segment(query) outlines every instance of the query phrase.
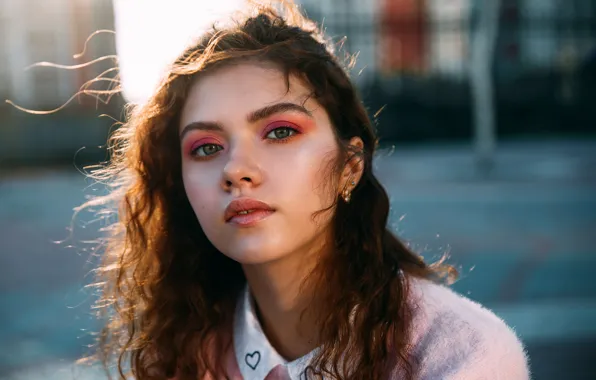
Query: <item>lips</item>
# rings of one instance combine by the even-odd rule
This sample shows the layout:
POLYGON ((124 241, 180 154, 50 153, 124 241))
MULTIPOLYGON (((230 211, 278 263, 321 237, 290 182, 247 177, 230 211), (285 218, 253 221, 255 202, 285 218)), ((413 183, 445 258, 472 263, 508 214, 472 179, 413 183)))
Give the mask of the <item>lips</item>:
POLYGON ((224 218, 227 223, 231 223, 243 226, 248 226, 253 225, 275 212, 275 209, 263 202, 249 198, 240 198, 242 199, 237 199, 231 202, 227 207, 224 214, 224 218))

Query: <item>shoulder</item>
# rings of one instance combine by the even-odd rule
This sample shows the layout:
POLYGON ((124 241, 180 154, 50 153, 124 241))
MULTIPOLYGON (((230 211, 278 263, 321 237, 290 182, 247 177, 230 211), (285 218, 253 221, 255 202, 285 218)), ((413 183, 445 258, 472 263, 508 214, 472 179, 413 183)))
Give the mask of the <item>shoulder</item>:
POLYGON ((427 280, 408 279, 410 286, 410 298, 413 315, 411 335, 412 352, 416 371, 420 379, 455 379, 468 380, 493 379, 522 380, 529 379, 528 361, 523 345, 513 330, 501 319, 489 310, 446 287, 427 280))

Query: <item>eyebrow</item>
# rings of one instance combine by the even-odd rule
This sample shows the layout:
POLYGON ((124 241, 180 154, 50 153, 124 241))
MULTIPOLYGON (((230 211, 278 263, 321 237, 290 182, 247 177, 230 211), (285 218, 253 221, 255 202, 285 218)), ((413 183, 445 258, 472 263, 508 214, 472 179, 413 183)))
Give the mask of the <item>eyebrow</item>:
MULTIPOLYGON (((287 102, 282 102, 261 108, 250 113, 245 120, 251 124, 275 114, 290 111, 301 113, 311 118, 313 118, 312 112, 306 109, 305 107, 295 103, 287 102)), ((222 132, 223 128, 221 124, 217 122, 207 121, 196 121, 190 123, 184 127, 180 134, 180 140, 190 131, 195 130, 213 131, 222 132)))

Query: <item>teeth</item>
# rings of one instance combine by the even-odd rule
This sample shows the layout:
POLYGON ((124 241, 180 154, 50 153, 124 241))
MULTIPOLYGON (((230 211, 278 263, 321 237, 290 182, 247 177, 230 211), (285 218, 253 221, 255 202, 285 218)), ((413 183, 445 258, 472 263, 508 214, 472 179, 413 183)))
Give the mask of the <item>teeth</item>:
POLYGON ((246 211, 241 211, 237 213, 240 215, 245 215, 254 211, 255 210, 244 210, 246 211))

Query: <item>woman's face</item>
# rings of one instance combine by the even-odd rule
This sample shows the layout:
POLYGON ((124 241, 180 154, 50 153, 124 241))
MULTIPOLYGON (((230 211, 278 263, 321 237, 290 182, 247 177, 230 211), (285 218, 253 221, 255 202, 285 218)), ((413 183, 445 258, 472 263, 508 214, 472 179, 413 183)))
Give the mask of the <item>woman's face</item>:
POLYGON ((200 78, 192 87, 182 112, 179 129, 181 138, 182 170, 185 191, 203 230, 215 247, 229 257, 243 264, 265 263, 316 249, 328 236, 332 209, 314 218, 313 214, 332 205, 337 195, 341 176, 334 175, 330 169, 338 157, 339 151, 330 121, 324 108, 309 96, 310 89, 296 77, 291 77, 289 92, 282 72, 274 68, 255 64, 242 64, 221 68, 200 78))

